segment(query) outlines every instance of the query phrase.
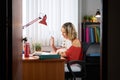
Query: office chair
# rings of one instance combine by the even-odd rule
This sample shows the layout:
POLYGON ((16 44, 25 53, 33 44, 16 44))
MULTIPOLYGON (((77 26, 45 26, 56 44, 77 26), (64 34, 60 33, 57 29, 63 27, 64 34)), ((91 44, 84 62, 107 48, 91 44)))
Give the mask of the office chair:
POLYGON ((68 61, 65 65, 65 78, 66 80, 71 79, 72 80, 76 80, 76 78, 82 78, 80 79, 85 80, 87 75, 86 72, 87 74, 86 69, 86 52, 89 46, 90 45, 83 42, 82 45, 82 46, 83 60, 74 60, 68 61))

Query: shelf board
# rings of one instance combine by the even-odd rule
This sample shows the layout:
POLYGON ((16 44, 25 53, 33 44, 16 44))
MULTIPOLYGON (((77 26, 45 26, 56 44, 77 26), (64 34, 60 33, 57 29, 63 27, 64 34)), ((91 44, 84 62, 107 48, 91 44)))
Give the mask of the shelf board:
POLYGON ((82 22, 82 24, 89 25, 94 25, 92 24, 98 25, 101 23, 99 22, 82 22))

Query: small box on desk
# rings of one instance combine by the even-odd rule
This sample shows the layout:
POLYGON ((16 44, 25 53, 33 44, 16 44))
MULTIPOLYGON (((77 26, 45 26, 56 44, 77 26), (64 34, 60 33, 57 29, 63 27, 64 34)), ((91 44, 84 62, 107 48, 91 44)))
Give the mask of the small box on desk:
POLYGON ((39 55, 39 59, 41 60, 50 59, 60 59, 60 55, 58 54, 51 54, 47 55, 39 55))

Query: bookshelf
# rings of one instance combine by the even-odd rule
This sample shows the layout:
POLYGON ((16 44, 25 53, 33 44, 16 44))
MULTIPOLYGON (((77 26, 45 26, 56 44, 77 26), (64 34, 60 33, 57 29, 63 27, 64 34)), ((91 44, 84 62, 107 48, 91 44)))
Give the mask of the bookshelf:
POLYGON ((82 33, 82 42, 89 43, 100 43, 100 23, 98 22, 83 22, 82 25, 82 29, 81 27, 82 31, 81 29, 82 33))
POLYGON ((101 38, 100 31, 100 23, 98 22, 83 22, 81 28, 81 37, 82 43, 85 43, 84 47, 85 45, 89 45, 89 47, 86 52, 86 64, 87 78, 86 80, 92 79, 93 80, 100 80, 100 36, 101 38))

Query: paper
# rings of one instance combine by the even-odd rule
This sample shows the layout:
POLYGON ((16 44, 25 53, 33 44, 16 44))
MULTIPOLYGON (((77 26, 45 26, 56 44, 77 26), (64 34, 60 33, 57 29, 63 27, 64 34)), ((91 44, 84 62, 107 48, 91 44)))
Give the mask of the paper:
POLYGON ((45 55, 56 55, 56 53, 44 52, 35 52, 34 51, 33 56, 45 55))

